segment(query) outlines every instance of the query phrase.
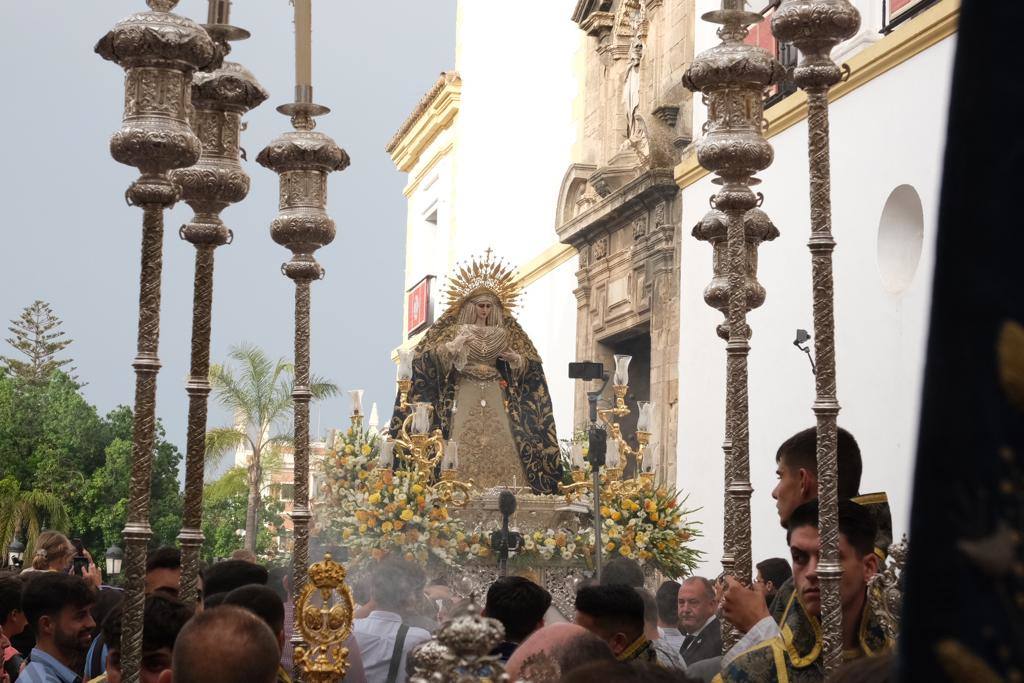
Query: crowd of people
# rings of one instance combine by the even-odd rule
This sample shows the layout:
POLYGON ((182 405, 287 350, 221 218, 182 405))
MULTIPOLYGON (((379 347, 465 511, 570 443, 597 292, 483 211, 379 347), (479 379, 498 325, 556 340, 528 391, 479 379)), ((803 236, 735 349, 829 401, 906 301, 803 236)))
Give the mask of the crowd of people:
MULTIPOLYGON (((793 436, 777 453, 779 484, 773 492, 793 561, 775 557, 758 563, 754 584, 745 587, 730 576, 714 580, 699 576, 663 581, 654 593, 645 588, 645 574, 638 563, 618 556, 604 566, 600 581, 585 579, 579 583, 571 615, 555 609, 551 594, 528 576, 505 576, 488 586, 481 613, 503 624, 504 637, 490 655, 503 663, 512 681, 588 681, 597 674, 611 681, 696 681, 825 680, 821 659, 818 508, 814 429, 793 436), (723 627, 740 633, 740 641, 723 653, 723 627)), ((203 569, 198 600, 188 605, 180 597, 181 557, 176 548, 157 548, 146 563, 140 674, 142 683, 266 683, 291 681, 293 610, 290 572, 277 568, 268 570, 245 550, 203 569)), ((4 653, 0 683, 121 682, 124 592, 103 584, 91 557, 73 572, 71 558, 82 554, 64 535, 48 530, 38 535, 32 566, 19 573, 0 574, 0 649, 4 653)), ((441 626, 472 609, 471 599, 456 595, 442 576, 430 581, 419 565, 387 558, 350 582, 356 605, 345 680, 355 683, 394 683, 408 678, 415 648, 432 639, 441 626)), ((868 608, 867 582, 876 571, 886 540, 868 506, 856 503, 861 458, 851 435, 839 432, 839 558, 843 573, 840 588, 845 658, 884 657, 891 645, 868 608)), ((885 658, 877 658, 869 673, 848 680, 886 680, 885 658)))

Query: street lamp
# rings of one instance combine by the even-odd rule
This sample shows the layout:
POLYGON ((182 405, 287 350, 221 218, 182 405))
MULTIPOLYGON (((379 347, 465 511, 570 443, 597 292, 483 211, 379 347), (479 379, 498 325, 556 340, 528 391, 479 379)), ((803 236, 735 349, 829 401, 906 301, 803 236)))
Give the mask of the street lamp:
POLYGON ((105 555, 106 572, 109 578, 121 574, 122 563, 124 556, 122 549, 116 545, 112 545, 106 550, 105 555))
POLYGON ((25 549, 25 545, 15 537, 9 545, 8 548, 8 565, 14 567, 21 567, 23 563, 23 557, 25 549))

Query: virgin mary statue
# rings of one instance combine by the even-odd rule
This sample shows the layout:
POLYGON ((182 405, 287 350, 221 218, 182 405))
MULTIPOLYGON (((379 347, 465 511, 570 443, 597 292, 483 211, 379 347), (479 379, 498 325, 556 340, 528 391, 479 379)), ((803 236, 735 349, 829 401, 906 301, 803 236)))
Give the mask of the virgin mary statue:
MULTIPOLYGON (((520 292, 511 269, 488 254, 486 258, 458 267, 448 282, 448 307, 415 348, 412 364, 412 386, 407 403, 424 402, 432 404, 432 429, 440 429, 444 437, 458 442, 460 480, 472 479, 482 489, 525 481, 535 493, 556 493, 562 474, 560 454, 547 384, 540 355, 512 313, 520 292)), ((393 435, 397 434, 407 413, 397 398, 390 428, 393 435)))

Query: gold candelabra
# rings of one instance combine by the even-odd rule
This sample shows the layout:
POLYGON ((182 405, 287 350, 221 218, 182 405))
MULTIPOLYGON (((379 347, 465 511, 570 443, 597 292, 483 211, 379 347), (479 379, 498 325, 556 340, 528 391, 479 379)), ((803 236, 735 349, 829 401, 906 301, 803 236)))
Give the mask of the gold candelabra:
MULTIPOLYGON (((409 471, 414 472, 418 483, 433 491, 441 503, 462 507, 468 504, 471 492, 475 485, 472 479, 465 481, 459 480, 457 460, 454 453, 446 460, 446 444, 441 429, 429 430, 429 404, 419 403, 413 405, 414 410, 402 421, 398 436, 392 440, 394 455, 406 463, 409 471), (440 477, 434 476, 440 467, 440 477)), ((400 400, 408 410, 407 396, 403 396, 400 400)), ((399 380, 400 388, 403 382, 411 382, 411 380, 399 380)), ((390 463, 383 466, 389 470, 390 463)))

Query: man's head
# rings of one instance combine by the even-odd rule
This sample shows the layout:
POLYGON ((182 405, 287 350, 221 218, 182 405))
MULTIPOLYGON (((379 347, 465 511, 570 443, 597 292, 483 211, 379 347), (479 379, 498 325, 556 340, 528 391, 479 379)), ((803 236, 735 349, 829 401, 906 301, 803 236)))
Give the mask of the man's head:
POLYGON ((562 674, 566 674, 590 662, 609 664, 614 662, 615 658, 609 647, 603 639, 576 624, 564 622, 542 627, 529 636, 513 653, 509 659, 506 668, 511 680, 519 680, 523 672, 522 668, 526 661, 542 653, 546 654, 556 661, 562 674))
POLYGON ((245 549, 239 549, 232 552, 230 559, 245 561, 252 563, 257 563, 257 556, 252 551, 245 549))
MULTIPOLYGON (((865 508, 849 501, 839 501, 839 562, 843 572, 840 584, 840 596, 845 618, 859 618, 859 610, 864 602, 867 580, 877 572, 878 560, 873 551, 876 528, 874 520, 865 508)), ((794 585, 801 601, 808 613, 820 618, 820 590, 818 571, 820 541, 818 529, 818 504, 816 500, 799 506, 791 515, 787 535, 792 556, 794 585)))
POLYGON ((634 589, 641 598, 644 608, 644 635, 650 640, 657 640, 660 636, 658 629, 659 620, 656 600, 653 594, 649 591, 643 588, 634 589))
POLYGON ((678 628, 678 609, 677 604, 680 585, 678 582, 671 580, 666 580, 659 587, 655 597, 657 606, 659 625, 664 627, 678 628))
POLYGON ((621 584, 609 585, 591 586, 580 589, 575 597, 575 623, 585 628, 605 640, 612 652, 618 656, 644 633, 644 607, 642 599, 635 589, 621 584))
POLYGON ((780 587, 793 575, 789 562, 783 558, 770 558, 756 564, 756 583, 761 584, 765 591, 766 598, 770 604, 771 600, 780 587))
POLYGON ((371 577, 371 590, 373 601, 378 609, 395 613, 400 613, 411 604, 421 574, 410 563, 396 559, 383 560, 376 566, 371 577))
POLYGON ((174 596, 178 595, 181 572, 181 555, 179 549, 172 547, 161 547, 148 555, 146 565, 145 588, 147 595, 159 591, 174 596))
POLYGON ((280 596, 271 588, 254 584, 241 587, 229 592, 221 605, 234 605, 249 610, 259 617, 270 627, 278 641, 279 649, 283 651, 285 643, 285 613, 284 604, 280 596))
POLYGON ((505 640, 520 644, 531 633, 544 625, 544 616, 551 604, 552 600, 550 593, 526 578, 515 576, 509 576, 498 579, 489 587, 483 612, 486 616, 496 619, 502 623, 505 628, 505 640))
POLYGON ((259 565, 243 560, 225 560, 211 565, 203 576, 206 597, 221 593, 227 593, 242 586, 251 584, 266 585, 269 577, 267 569, 259 565))
MULTIPOLYGON (((165 671, 169 674, 172 667, 172 656, 177 636, 193 614, 192 610, 176 598, 160 591, 146 597, 143 621, 143 636, 139 679, 141 683, 158 683, 165 671)), ((102 631, 108 650, 106 673, 108 683, 120 683, 122 675, 121 668, 121 646, 123 605, 115 608, 103 621, 102 631)))
POLYGON ((33 576, 27 581, 22 594, 22 606, 29 625, 35 633, 38 647, 66 664, 75 661, 86 652, 90 644, 95 624, 90 609, 96 600, 95 592, 85 580, 77 576, 53 572, 48 572, 33 576))
POLYGON ((635 588, 642 588, 644 584, 644 577, 642 569, 637 561, 623 557, 614 557, 602 568, 601 585, 612 585, 616 584, 625 585, 635 588))
POLYGON ((207 609, 190 620, 178 635, 173 654, 173 683, 275 683, 280 659, 277 641, 269 626, 250 611, 231 605, 222 605, 214 609, 207 609))
MULTIPOLYGON (((817 498, 818 479, 817 474, 817 431, 815 426, 794 434, 779 447, 776 455, 778 483, 771 493, 776 502, 781 525, 785 527, 794 509, 801 504, 817 498)), ((837 438, 838 480, 838 494, 841 501, 858 495, 862 470, 862 461, 859 447, 853 436, 846 429, 839 428, 837 438)))
POLYGON ((10 638, 22 633, 27 624, 27 620, 22 608, 22 599, 23 581, 15 575, 0 576, 0 634, 10 638))
POLYGON ((700 630, 703 626, 715 613, 717 608, 715 591, 713 583, 704 577, 694 576, 685 579, 681 585, 678 592, 677 601, 679 628, 683 633, 694 634, 700 630))

